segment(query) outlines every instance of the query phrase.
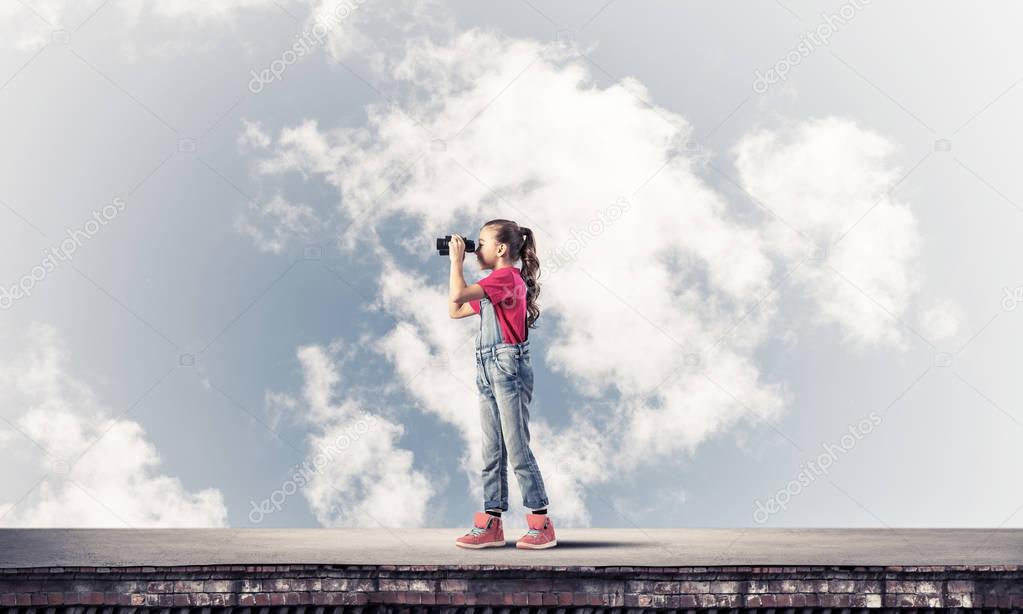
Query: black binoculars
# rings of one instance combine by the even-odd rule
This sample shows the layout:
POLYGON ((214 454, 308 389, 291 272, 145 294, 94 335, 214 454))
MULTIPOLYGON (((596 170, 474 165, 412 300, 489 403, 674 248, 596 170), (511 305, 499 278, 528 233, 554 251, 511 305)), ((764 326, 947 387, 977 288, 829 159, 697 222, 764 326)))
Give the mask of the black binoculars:
MULTIPOLYGON (((437 249, 440 255, 449 255, 449 244, 451 239, 451 235, 447 235, 443 238, 437 238, 437 249)), ((466 252, 475 252, 475 246, 473 240, 469 239, 464 239, 465 247, 466 252)))

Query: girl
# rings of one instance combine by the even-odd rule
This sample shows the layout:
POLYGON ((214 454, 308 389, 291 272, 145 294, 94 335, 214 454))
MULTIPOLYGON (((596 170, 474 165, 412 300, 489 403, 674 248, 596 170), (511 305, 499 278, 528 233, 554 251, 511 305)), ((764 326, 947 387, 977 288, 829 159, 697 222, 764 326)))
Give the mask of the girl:
POLYGON ((529 405, 533 389, 533 374, 529 350, 528 330, 540 315, 537 305, 539 264, 533 231, 505 218, 487 221, 480 231, 475 256, 481 269, 491 269, 491 274, 469 287, 463 278, 464 239, 452 233, 449 245, 451 267, 449 315, 454 319, 480 314, 480 328, 475 340, 476 378, 483 435, 483 465, 484 512, 475 512, 473 529, 456 540, 456 546, 471 548, 505 546, 501 513, 508 510, 508 482, 506 464, 510 461, 522 493, 524 506, 533 511, 525 515, 529 530, 516 543, 517 548, 540 549, 556 546, 553 524, 547 514, 548 498, 539 468, 529 446, 529 405), (521 271, 512 265, 520 259, 523 265, 521 271))

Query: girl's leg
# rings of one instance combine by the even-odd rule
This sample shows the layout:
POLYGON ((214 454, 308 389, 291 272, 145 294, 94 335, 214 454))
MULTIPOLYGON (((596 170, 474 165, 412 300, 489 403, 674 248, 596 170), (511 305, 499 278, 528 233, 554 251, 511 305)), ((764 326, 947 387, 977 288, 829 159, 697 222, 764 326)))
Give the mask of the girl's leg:
POLYGON ((492 381, 492 388, 499 410, 509 461, 516 476, 522 492, 524 506, 532 510, 544 508, 549 502, 540 470, 530 447, 529 418, 529 406, 532 396, 532 367, 527 357, 519 357, 516 375, 510 376, 495 365, 492 381))
POLYGON ((479 406, 482 429, 482 449, 483 463, 482 476, 484 500, 484 509, 498 509, 506 512, 509 508, 508 501, 507 451, 504 441, 498 407, 492 391, 482 375, 478 375, 477 380, 479 395, 479 406))

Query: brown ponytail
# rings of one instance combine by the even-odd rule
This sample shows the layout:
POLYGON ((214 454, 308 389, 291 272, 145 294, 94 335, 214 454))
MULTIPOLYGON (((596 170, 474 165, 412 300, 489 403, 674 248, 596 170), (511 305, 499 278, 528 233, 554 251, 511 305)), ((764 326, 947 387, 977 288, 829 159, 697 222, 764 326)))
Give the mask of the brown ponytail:
POLYGON ((495 231, 495 241, 509 245, 509 254, 515 254, 522 263, 520 273, 526 287, 526 307, 527 313, 526 322, 527 328, 535 328, 534 324, 539 316, 540 312, 537 301, 540 291, 538 280, 540 273, 540 265, 537 253, 534 233, 531 228, 519 226, 515 221, 503 219, 494 219, 485 223, 483 227, 493 227, 495 231))

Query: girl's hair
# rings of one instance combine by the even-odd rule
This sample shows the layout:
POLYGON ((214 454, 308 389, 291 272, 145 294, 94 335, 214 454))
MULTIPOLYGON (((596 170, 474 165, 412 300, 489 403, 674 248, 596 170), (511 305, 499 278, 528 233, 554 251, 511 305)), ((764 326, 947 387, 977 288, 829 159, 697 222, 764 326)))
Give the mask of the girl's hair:
POLYGON ((537 302, 540 291, 540 286, 537 280, 540 274, 540 265, 536 250, 535 238, 532 229, 519 226, 516 222, 505 219, 494 219, 485 223, 483 227, 493 227, 495 231, 495 241, 509 245, 509 255, 522 260, 522 265, 520 273, 526 287, 527 327, 532 328, 540 313, 537 302))

